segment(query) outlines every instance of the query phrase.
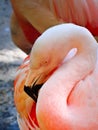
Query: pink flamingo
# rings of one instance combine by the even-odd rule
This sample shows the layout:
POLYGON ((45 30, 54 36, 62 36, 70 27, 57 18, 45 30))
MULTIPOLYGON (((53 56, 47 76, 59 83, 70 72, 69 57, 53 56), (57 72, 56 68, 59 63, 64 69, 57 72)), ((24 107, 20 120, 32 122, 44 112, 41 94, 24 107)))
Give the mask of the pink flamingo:
POLYGON ((23 65, 19 68, 15 82, 15 103, 19 114, 18 119, 20 125, 20 129, 23 130, 35 129, 46 130, 98 130, 98 105, 97 101, 98 93, 98 61, 97 56, 98 46, 96 41, 90 32, 86 28, 82 27, 72 24, 62 24, 53 27, 44 32, 36 41, 32 49, 30 56, 24 61, 23 65), (70 53, 74 55, 69 58, 68 52, 72 49, 74 50, 70 53), (23 91, 25 90, 30 96, 29 96, 23 91), (38 102, 36 104, 34 100, 38 102))

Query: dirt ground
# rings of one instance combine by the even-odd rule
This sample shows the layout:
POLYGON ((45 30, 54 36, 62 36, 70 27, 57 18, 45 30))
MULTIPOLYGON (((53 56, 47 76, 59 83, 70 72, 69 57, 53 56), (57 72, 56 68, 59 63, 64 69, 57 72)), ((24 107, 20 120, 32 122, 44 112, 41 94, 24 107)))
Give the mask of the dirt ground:
POLYGON ((1 0, 0 3, 0 130, 19 130, 17 123, 16 114, 16 110, 14 105, 13 90, 13 83, 15 75, 15 73, 18 67, 22 62, 23 60, 26 56, 23 52, 14 45, 11 39, 10 32, 10 17, 12 10, 10 2, 10 0, 1 0))

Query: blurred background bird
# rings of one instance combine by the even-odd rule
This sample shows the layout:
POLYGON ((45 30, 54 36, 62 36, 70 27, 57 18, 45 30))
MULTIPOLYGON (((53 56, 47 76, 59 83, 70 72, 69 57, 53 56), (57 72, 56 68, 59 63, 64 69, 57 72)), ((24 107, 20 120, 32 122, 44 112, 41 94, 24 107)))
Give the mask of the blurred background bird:
MULTIPOLYGON (((34 66, 35 70, 41 67, 41 64, 43 67, 41 71, 42 71, 45 65, 48 66, 47 61, 44 61, 44 58, 40 59, 41 54, 43 54, 43 58, 46 54, 46 51, 44 54, 44 50, 46 49, 47 52, 49 52, 47 49, 51 43, 54 44, 54 40, 52 42, 50 38, 44 38, 44 35, 42 35, 47 29, 52 27, 56 25, 59 25, 63 23, 73 23, 88 28, 95 37, 97 40, 98 32, 98 19, 97 15, 98 7, 97 0, 93 1, 88 1, 90 0, 85 1, 81 0, 80 1, 74 0, 69 0, 71 1, 65 0, 59 1, 51 0, 53 1, 37 0, 23 0, 25 1, 19 0, 21 1, 15 0, 11 0, 12 5, 13 9, 13 13, 11 19, 11 30, 12 38, 15 44, 21 49, 28 54, 31 54, 24 61, 22 65, 19 68, 16 75, 15 84, 15 95, 14 93, 15 102, 18 113, 19 113, 18 118, 19 125, 21 130, 37 129, 41 128, 40 129, 46 130, 45 129, 49 130, 53 129, 55 130, 64 129, 72 130, 76 129, 76 127, 81 130, 85 130, 84 129, 84 126, 78 126, 75 124, 70 124, 71 119, 70 121, 69 119, 69 124, 63 124, 63 121, 61 124, 58 128, 56 127, 59 120, 53 122, 54 124, 48 120, 52 119, 50 118, 54 119, 55 115, 50 116, 48 119, 46 115, 44 114, 47 113, 47 109, 44 109, 45 108, 49 105, 50 99, 56 99, 50 94, 51 98, 50 98, 47 106, 44 102, 43 98, 47 97, 48 94, 45 88, 45 90, 43 90, 44 87, 42 84, 47 81, 47 80, 53 73, 58 67, 59 66, 54 66, 53 70, 51 70, 51 64, 49 70, 45 74, 44 76, 40 76, 35 78, 35 74, 39 72, 35 71, 31 71, 34 66), (39 86, 43 86, 40 90, 35 90, 36 93, 34 97, 30 98, 30 92, 32 92, 33 91, 33 87, 39 86), (47 48, 44 49, 40 50, 41 45, 43 48, 43 39, 45 40, 46 39, 46 42, 47 48), (42 37, 42 41, 39 40, 39 43, 37 47, 36 45, 38 44, 34 44, 36 40, 41 35, 40 40, 42 37), (35 53, 38 46, 37 54, 32 55, 35 48, 35 53), (31 98, 35 99, 34 98, 38 99, 37 106, 37 110, 36 107, 36 101, 31 98), (24 84, 26 89, 24 92, 24 86, 24 84), (46 94, 43 94, 43 91, 45 91, 46 94), (28 96, 25 92, 25 91, 29 94, 28 96), (38 56, 36 60, 35 61, 36 56, 38 56), (42 111, 42 106, 43 106, 43 110, 42 111), (36 113, 37 115, 37 120, 36 117, 36 113), (43 113, 43 117, 42 115, 41 113, 43 113), (42 62, 39 61, 42 60, 42 62), (40 65, 38 66, 35 65, 40 65), (29 89, 26 88, 31 88, 29 89)), ((94 112, 95 107, 92 112, 94 114, 95 122, 93 123, 92 123, 93 121, 85 121, 84 117, 88 118, 88 116, 79 118, 81 120, 93 124, 88 127, 88 126, 89 125, 85 126, 86 130, 88 129, 90 130, 97 129, 98 125, 96 121, 95 114, 97 114, 97 109, 95 113, 94 112)), ((73 93, 73 101, 69 94, 68 99, 69 99, 77 105, 78 103, 73 93)), ((80 105, 83 100, 83 102, 88 102, 88 94, 86 92, 85 96, 87 94, 86 101, 85 100, 85 98, 81 100, 80 105)), ((53 109, 50 110, 51 107, 49 106, 48 114, 53 112, 57 114, 53 109)), ((58 106, 53 105, 55 109, 59 108, 57 102, 54 103, 58 106)), ((95 98, 96 94, 94 89, 94 94, 90 97, 94 96, 94 102, 96 101, 95 98)), ((57 33, 53 33, 51 29, 50 31, 55 38, 56 34, 57 33)), ((53 91, 52 91, 54 95, 59 97, 57 93, 53 91)), ((51 90, 52 90, 53 83, 50 82, 52 85, 50 85, 51 90)), ((59 33, 62 33, 62 26, 61 28, 61 32, 59 29, 59 33)), ((80 95, 83 95, 82 93, 79 89, 80 95)), ((70 114, 76 116, 74 112, 70 114)), ((84 111, 83 113, 87 112, 84 107, 84 111)), ((50 59, 56 59, 54 54, 54 57, 50 59)), ((59 60, 62 62, 65 59, 60 58, 63 60, 59 60)), ((65 113, 61 113, 60 115, 65 115, 65 113)), ((68 29, 71 31, 69 27, 64 30, 68 29)), ((94 70, 95 69, 91 69, 90 72, 94 70)), ((81 78, 77 80, 80 82, 81 78)), ((72 34, 69 34, 74 36, 73 32, 72 34)), ((69 46, 69 50, 72 49, 69 46)), ((50 55, 51 57, 51 53, 54 51, 51 51, 50 55)), ((96 61, 94 65, 93 67, 95 67, 96 61)), ((90 90, 88 90, 88 93, 90 93, 90 90)), ((96 71, 95 73, 94 72, 96 78, 96 71)), ((92 50, 88 50, 87 52, 88 52, 92 50)), ((47 91, 49 89, 47 86, 47 91)), ((58 40, 57 45, 59 41, 60 40, 58 40)), ((85 49, 85 45, 83 48, 85 49)), ((93 61, 92 63, 89 63, 92 65, 93 61)), ((93 85, 94 81, 92 81, 93 85)), ((95 84, 97 84, 96 82, 95 80, 95 84)), ((92 88, 91 86, 91 90, 92 92, 92 88)), ((62 46, 61 49, 62 51, 62 46)), ((93 55, 93 50, 92 53, 93 55)), ((65 85, 60 85, 63 86, 65 85)), ((82 123, 78 124, 79 125, 82 123)))
POLYGON ((90 1, 92 0, 78 0, 80 1, 74 0, 31 0, 11 0, 12 5, 13 9, 13 13, 11 19, 11 30, 12 38, 15 44, 24 51, 28 54, 29 53, 30 53, 32 46, 34 43, 34 42, 40 35, 42 33, 47 29, 50 27, 63 23, 74 23, 78 25, 83 26, 89 29, 94 36, 97 37, 98 35, 98 14, 97 16, 98 8, 98 1, 96 0, 90 1))

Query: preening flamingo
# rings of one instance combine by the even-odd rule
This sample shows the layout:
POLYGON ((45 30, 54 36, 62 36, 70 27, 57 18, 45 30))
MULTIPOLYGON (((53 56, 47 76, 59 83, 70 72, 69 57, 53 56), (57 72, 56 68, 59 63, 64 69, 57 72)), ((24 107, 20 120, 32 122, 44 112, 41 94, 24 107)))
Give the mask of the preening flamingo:
POLYGON ((31 46, 41 33, 42 33, 47 29, 50 27, 63 23, 75 23, 75 24, 83 26, 87 28, 91 31, 94 36, 98 36, 98 13, 97 15, 98 9, 98 0, 55 0, 11 0, 12 5, 13 9, 13 17, 11 17, 11 30, 12 38, 15 44, 20 48, 27 53, 30 52, 31 48, 31 46))
POLYGON ((39 130, 37 129, 44 130, 98 130, 98 101, 97 103, 98 94, 98 45, 96 41, 90 32, 86 28, 82 27, 72 24, 62 24, 53 27, 47 30, 36 40, 31 52, 30 56, 28 56, 18 70, 15 82, 15 92, 14 94, 16 107, 19 113, 18 118, 21 130, 39 130), (41 88, 34 92, 39 85, 41 88), (71 53, 68 52, 72 49, 71 53), (69 56, 73 54, 73 56, 69 56), (27 92, 28 94, 24 93, 27 92), (34 96, 35 93, 35 98, 34 96))

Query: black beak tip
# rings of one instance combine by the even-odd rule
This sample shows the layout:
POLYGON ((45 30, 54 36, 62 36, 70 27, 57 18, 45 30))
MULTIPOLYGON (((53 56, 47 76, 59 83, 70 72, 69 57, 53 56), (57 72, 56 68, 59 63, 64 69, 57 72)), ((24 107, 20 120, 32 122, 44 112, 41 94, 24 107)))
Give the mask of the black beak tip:
POLYGON ((37 102, 38 94, 39 91, 43 84, 39 84, 35 85, 31 86, 33 87, 27 86, 24 85, 24 91, 36 102, 37 102))
POLYGON ((37 98, 38 98, 36 94, 31 90, 33 89, 28 86, 24 86, 24 91, 36 102, 37 102, 37 98))

